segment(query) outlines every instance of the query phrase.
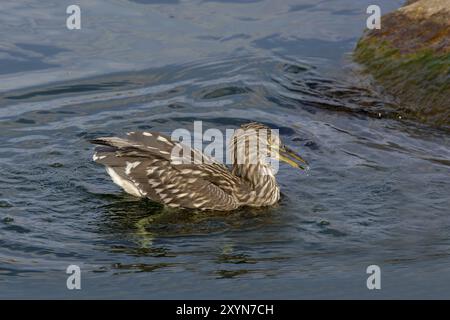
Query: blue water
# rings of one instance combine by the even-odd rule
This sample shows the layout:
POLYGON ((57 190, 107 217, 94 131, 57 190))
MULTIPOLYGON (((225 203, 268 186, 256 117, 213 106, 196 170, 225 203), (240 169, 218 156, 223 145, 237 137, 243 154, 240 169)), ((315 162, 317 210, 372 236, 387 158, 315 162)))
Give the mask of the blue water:
MULTIPOLYGON (((81 8, 82 30, 66 30, 67 1, 26 1, 1 3, 0 54, 0 298, 450 298, 450 248, 449 189, 450 141, 448 133, 407 120, 395 111, 395 100, 385 95, 352 63, 350 53, 365 27, 366 8, 373 1, 186 1, 114 0, 77 1, 81 8), (122 135, 128 131, 148 129, 168 133, 177 128, 192 129, 194 120, 203 120, 203 127, 225 130, 255 119, 279 129, 284 142, 301 153, 312 165, 308 176, 283 165, 277 177, 284 197, 278 206, 260 210, 243 209, 232 213, 206 213, 166 212, 157 205, 128 196, 112 183, 103 168, 91 162, 93 147, 86 140, 102 135, 122 135), (82 290, 67 290, 65 268, 74 263, 82 269, 82 290), (382 270, 382 290, 366 289, 366 267, 376 263, 382 270)), ((383 13, 399 8, 401 1, 378 1, 383 13)))

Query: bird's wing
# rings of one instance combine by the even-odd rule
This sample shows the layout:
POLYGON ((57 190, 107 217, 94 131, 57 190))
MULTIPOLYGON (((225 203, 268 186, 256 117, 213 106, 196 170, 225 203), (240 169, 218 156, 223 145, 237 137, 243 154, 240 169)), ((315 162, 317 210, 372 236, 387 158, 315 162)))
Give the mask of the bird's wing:
POLYGON ((192 163, 197 160, 199 164, 215 164, 221 166, 226 169, 226 167, 213 158, 208 156, 197 150, 181 143, 172 141, 168 136, 155 132, 143 131, 145 132, 131 132, 127 133, 127 138, 107 137, 102 137, 91 140, 91 143, 113 147, 128 154, 141 155, 146 155, 150 154, 157 157, 169 160, 175 163, 192 163))
POLYGON ((141 195, 173 207, 197 208, 221 210, 228 210, 236 208, 238 204, 232 192, 242 187, 240 179, 231 174, 226 166, 200 153, 202 160, 207 163, 196 164, 191 162, 184 163, 180 160, 185 160, 186 154, 191 154, 191 159, 200 152, 176 142, 172 142, 168 137, 155 132, 130 132, 126 139, 111 137, 92 140, 93 143, 107 146, 97 148, 94 157, 95 161, 115 170, 120 177, 129 181, 138 189, 141 195), (173 149, 183 147, 182 156, 173 160, 173 149))

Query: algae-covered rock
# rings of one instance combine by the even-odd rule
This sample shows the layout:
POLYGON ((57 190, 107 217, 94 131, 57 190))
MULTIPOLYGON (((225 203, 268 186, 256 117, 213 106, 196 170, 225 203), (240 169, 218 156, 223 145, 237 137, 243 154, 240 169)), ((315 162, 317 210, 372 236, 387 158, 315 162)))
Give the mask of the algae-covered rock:
POLYGON ((367 70, 385 90, 398 99, 400 111, 405 115, 437 126, 450 126, 450 0, 409 0, 404 7, 382 17, 381 22, 381 29, 367 30, 358 43, 354 53, 355 60, 365 66, 367 70))

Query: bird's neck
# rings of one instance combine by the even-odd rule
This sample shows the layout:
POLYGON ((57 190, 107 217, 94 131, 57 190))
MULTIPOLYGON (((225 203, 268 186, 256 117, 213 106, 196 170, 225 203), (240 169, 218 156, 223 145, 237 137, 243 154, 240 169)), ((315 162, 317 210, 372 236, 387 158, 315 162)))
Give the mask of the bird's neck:
POLYGON ((241 178, 250 185, 253 192, 244 196, 243 202, 253 203, 262 206, 267 205, 271 205, 279 200, 279 188, 274 175, 271 169, 268 165, 260 163, 255 164, 236 164, 233 166, 232 173, 241 178))
POLYGON ((235 175, 240 177, 245 180, 253 186, 256 186, 263 182, 270 180, 276 181, 275 177, 272 172, 269 166, 258 162, 259 163, 253 164, 237 164, 233 165, 232 171, 235 175))

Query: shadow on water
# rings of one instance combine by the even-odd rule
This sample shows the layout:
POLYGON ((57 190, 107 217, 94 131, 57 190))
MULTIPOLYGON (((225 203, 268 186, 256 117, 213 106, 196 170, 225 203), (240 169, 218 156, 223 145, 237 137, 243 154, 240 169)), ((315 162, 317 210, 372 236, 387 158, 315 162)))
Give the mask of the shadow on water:
POLYGON ((108 194, 98 195, 94 197, 106 203, 97 208, 101 215, 97 222, 98 234, 111 235, 114 240, 107 246, 109 252, 118 255, 127 255, 141 261, 132 263, 122 262, 113 263, 109 266, 94 269, 98 273, 111 271, 117 275, 129 273, 152 272, 164 269, 185 268, 184 264, 178 261, 187 255, 201 255, 205 253, 201 247, 193 248, 186 252, 178 247, 168 245, 171 241, 182 242, 184 238, 189 244, 189 239, 203 238, 206 244, 211 237, 226 235, 227 240, 219 251, 209 253, 215 264, 208 273, 215 278, 232 278, 254 274, 261 274, 270 275, 276 271, 253 270, 250 266, 263 264, 280 263, 290 258, 280 253, 273 255, 264 255, 258 256, 243 252, 235 247, 240 237, 248 232, 256 232, 260 230, 263 234, 265 228, 274 227, 280 224, 278 215, 283 204, 270 208, 244 208, 230 212, 204 211, 181 209, 170 209, 146 199, 139 200, 126 194, 122 193, 118 195, 108 194))
POLYGON ((105 83, 77 84, 66 86, 56 86, 51 89, 47 90, 39 90, 24 94, 14 95, 5 96, 5 99, 16 100, 24 100, 37 97, 41 97, 58 95, 65 94, 76 94, 94 91, 110 90, 115 88, 122 87, 128 83, 125 82, 107 82, 105 83))
POLYGON ((250 230, 264 227, 273 223, 273 214, 276 208, 244 208, 230 212, 212 211, 204 211, 184 209, 171 209, 146 199, 142 200, 132 199, 132 197, 125 194, 121 196, 106 196, 111 202, 105 205, 101 206, 100 210, 104 211, 103 222, 100 227, 101 232, 130 234, 151 239, 166 237, 193 236, 208 235, 235 230, 250 230))

